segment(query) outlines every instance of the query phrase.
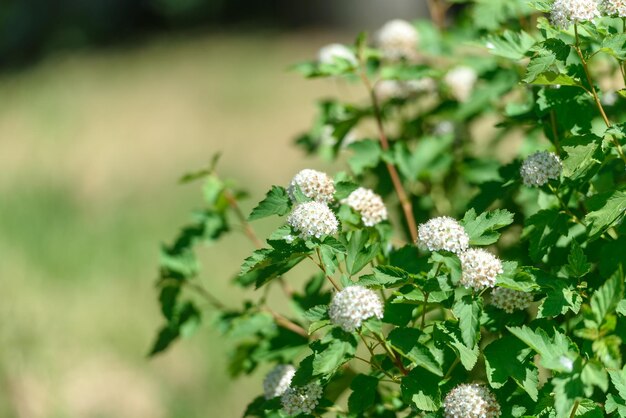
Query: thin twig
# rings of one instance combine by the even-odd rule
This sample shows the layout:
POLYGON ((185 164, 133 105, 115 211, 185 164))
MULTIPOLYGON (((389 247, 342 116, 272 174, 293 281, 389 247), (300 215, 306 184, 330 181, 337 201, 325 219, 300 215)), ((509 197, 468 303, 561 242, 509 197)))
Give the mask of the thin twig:
MULTIPOLYGON (((233 195, 230 190, 225 190, 223 194, 242 226, 246 235, 258 250, 263 247, 263 243, 258 237, 240 207, 236 199, 233 195)), ((293 296, 294 291, 282 277, 277 277, 284 293, 290 298, 293 296)), ((266 294, 264 298, 268 295, 266 294)))
MULTIPOLYGON (((575 38, 575 43, 574 48, 581 61, 586 77, 591 89, 590 92, 605 124, 610 129, 612 125, 606 114, 593 83, 587 62, 585 59, 580 46, 580 42, 578 33, 577 24, 574 24, 575 38)), ((614 144, 618 154, 626 165, 626 157, 617 138, 614 135, 610 135, 614 144)))
MULTIPOLYGON (((413 209, 412 204, 404 187, 400 179, 399 173, 393 164, 386 162, 385 164, 399 199, 411 236, 412 242, 417 241, 417 228, 413 214, 413 209)), ((372 107, 382 149, 387 152, 390 148, 388 139, 384 131, 382 120, 382 116, 376 95, 372 85, 365 71, 365 64, 363 63, 362 52, 359 53, 360 63, 360 76, 369 94, 372 103, 372 107)))
POLYGON ((579 400, 576 400, 573 406, 572 410, 570 414, 570 418, 574 418, 576 414, 576 412, 580 403, 579 400))
POLYGON ((273 317, 277 324, 298 334, 308 339, 310 337, 308 332, 304 328, 278 313, 269 308, 266 307, 262 309, 273 317))
POLYGON ((316 248, 316 253, 318 257, 319 261, 319 263, 314 260, 313 258, 309 256, 310 259, 321 269, 325 276, 335 288, 338 292, 341 290, 340 286, 336 283, 334 279, 328 274, 323 262, 322 259, 321 255, 319 251, 319 248, 316 248))
POLYGON ((188 287, 194 290, 199 294, 216 309, 223 311, 227 309, 225 306, 217 297, 212 294, 205 288, 200 284, 190 281, 186 281, 185 284, 188 287))

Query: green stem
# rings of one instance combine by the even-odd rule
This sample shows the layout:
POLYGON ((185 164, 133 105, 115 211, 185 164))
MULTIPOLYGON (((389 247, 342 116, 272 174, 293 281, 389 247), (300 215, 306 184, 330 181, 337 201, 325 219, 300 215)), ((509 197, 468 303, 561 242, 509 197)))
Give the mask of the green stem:
MULTIPOLYGON (((608 118, 597 93, 585 58, 580 47, 580 41, 578 33, 577 24, 574 24, 575 38, 575 43, 574 48, 581 61, 587 80, 591 90, 589 90, 604 122, 609 129, 612 125, 608 118)), ((612 140, 615 146, 616 150, 622 160, 626 165, 626 157, 618 140, 615 136, 611 135, 612 140)))

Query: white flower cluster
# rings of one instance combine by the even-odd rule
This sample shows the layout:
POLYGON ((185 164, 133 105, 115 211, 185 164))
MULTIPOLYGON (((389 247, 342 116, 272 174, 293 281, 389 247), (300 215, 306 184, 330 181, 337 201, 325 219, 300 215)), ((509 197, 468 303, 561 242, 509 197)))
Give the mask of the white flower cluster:
POLYGON ((477 73, 473 68, 465 66, 459 66, 448 71, 444 78, 444 82, 449 86, 451 95, 459 102, 466 102, 470 97, 478 77, 477 73))
POLYGON ((269 372, 263 381, 263 386, 265 399, 271 399, 275 397, 280 396, 288 389, 295 374, 296 370, 292 365, 279 364, 269 372))
POLYGON ((546 184, 551 179, 558 179, 561 173, 562 168, 562 164, 558 156, 552 152, 544 151, 539 151, 528 157, 523 163, 520 170, 523 182, 528 186, 533 186, 537 187, 546 184))
POLYGON ((551 21, 553 25, 566 29, 573 23, 588 21, 590 21, 600 16, 598 0, 555 0, 552 6, 551 15, 551 21))
POLYGON ((318 53, 318 63, 326 65, 335 64, 339 58, 347 61, 354 66, 358 65, 357 64, 357 59, 353 51, 344 45, 335 43, 324 46, 320 49, 318 53))
POLYGON ((481 290, 487 287, 494 287, 496 282, 497 275, 503 273, 502 263, 499 258, 488 252, 482 249, 478 249, 472 248, 460 254, 459 257, 461 262, 462 272, 460 282, 465 288, 472 288, 476 290, 481 290))
POLYGON ((342 203, 346 204, 352 208, 360 214, 364 225, 370 227, 387 219, 387 210, 381 197, 369 189, 361 187, 353 191, 347 198, 342 200, 342 203))
POLYGON ((626 17, 626 0, 603 0, 602 4, 604 12, 609 15, 614 16, 622 17, 626 17))
POLYGON ((435 91, 437 87, 435 80, 428 77, 417 79, 418 80, 381 80, 376 83, 374 87, 374 93, 379 101, 386 101, 392 99, 405 99, 420 94, 431 93, 435 91))
POLYGON ((305 414, 310 414, 317 406, 322 395, 322 388, 317 382, 313 382, 301 387, 290 386, 281 396, 281 401, 284 412, 288 415, 293 416, 304 413, 305 414))
POLYGON ((313 236, 319 238, 324 235, 332 235, 338 232, 339 223, 335 215, 329 207, 324 203, 312 201, 298 204, 287 218, 287 223, 296 230, 300 232, 299 236, 303 239, 307 239, 313 236))
POLYGON ((332 201, 335 191, 334 181, 325 173, 310 169, 304 169, 299 172, 293 177, 287 190, 290 199, 295 202, 295 187, 297 185, 305 196, 315 201, 328 203, 332 201))
POLYGON ((525 310, 533 300, 532 294, 525 292, 500 287, 496 287, 491 294, 491 304, 498 308, 503 310, 508 313, 512 313, 517 310, 525 310))
POLYGON ((444 250, 456 253, 464 252, 469 247, 469 237, 463 227, 454 219, 450 217, 444 216, 431 219, 427 222, 418 226, 418 238, 417 243, 424 246, 431 251, 437 251, 444 250))
POLYGON ((355 285, 347 287, 335 294, 329 308, 329 316, 332 323, 340 327, 347 332, 353 332, 361 326, 362 322, 372 317, 383 318, 383 305, 377 294, 373 291, 361 286, 355 285))
POLYGON ((376 36, 376 44, 382 51, 385 58, 392 60, 396 60, 404 58, 411 58, 415 56, 417 47, 419 42, 419 35, 415 27, 410 23, 404 20, 399 19, 395 19, 384 24, 379 30, 376 36))
POLYGON ((444 401, 445 418, 496 418, 501 416, 501 410, 496 398, 484 385, 476 384, 462 384, 457 386, 449 392, 444 401))

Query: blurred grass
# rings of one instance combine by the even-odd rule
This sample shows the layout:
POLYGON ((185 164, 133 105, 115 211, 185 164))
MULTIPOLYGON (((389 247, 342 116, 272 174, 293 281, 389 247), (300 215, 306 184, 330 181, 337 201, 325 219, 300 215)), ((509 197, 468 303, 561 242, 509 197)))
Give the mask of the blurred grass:
MULTIPOLYGON (((54 417, 134 418, 240 416, 248 400, 260 390, 260 376, 230 381, 226 371, 227 344, 206 323, 195 338, 180 343, 158 359, 148 360, 145 356, 160 321, 153 284, 156 277, 158 243, 171 239, 192 208, 202 206, 200 185, 177 186, 176 180, 183 172, 204 166, 214 152, 223 151, 221 170, 225 177, 233 176, 252 192, 248 210, 272 184, 286 184, 295 171, 317 162, 305 162, 300 152, 291 146, 293 136, 310 125, 314 112, 313 100, 336 89, 334 84, 322 81, 307 82, 284 71, 289 64, 313 56, 318 47, 336 36, 304 33, 287 35, 261 34, 246 36, 206 35, 161 39, 122 50, 116 49, 51 57, 36 67, 0 78, 0 277, 4 295, 0 308, 0 416, 25 418, 54 417)), ((227 281, 251 248, 240 236, 228 238, 223 246, 206 249, 203 281, 227 301, 236 303, 242 294, 232 290, 227 281)))

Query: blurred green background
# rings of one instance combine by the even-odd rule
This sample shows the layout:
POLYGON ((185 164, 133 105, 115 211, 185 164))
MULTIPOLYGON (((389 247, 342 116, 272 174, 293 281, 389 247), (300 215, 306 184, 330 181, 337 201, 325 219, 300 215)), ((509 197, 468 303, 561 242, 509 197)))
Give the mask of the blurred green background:
MULTIPOLYGON (((314 114, 314 99, 337 92, 338 86, 330 81, 305 81, 285 70, 292 63, 314 57, 318 48, 331 41, 351 42, 354 33, 346 28, 377 25, 392 17, 415 18, 423 4, 399 1, 381 11, 381 3, 350 13, 350 1, 333 8, 333 2, 303 2, 299 8, 288 2, 220 2, 157 0, 139 2, 80 0, 52 2, 32 0, 0 2, 0 279, 2 294, 0 305, 0 417, 35 418, 98 418, 239 417, 251 395, 260 393, 261 375, 230 381, 225 367, 228 344, 206 323, 197 335, 153 360, 145 356, 161 321, 154 288, 159 242, 169 241, 187 220, 190 209, 202 206, 200 184, 179 186, 176 181, 183 172, 203 167, 216 151, 224 152, 220 167, 223 177, 234 177, 252 193, 246 211, 263 196, 270 184, 286 184, 296 171, 319 163, 307 160, 290 144, 294 136, 309 126, 314 114)), ((238 303, 242 296, 227 281, 252 248, 241 236, 231 235, 222 245, 205 249, 202 281, 228 302, 238 303)))

